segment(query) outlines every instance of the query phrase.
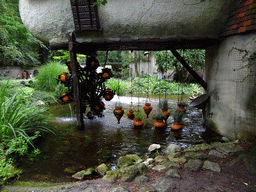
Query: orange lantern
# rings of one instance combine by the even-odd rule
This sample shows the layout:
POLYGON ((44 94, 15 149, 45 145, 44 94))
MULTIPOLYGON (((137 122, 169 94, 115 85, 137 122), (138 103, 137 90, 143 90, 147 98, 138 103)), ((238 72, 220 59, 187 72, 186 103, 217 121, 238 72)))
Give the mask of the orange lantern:
POLYGON ((150 112, 151 112, 153 108, 150 103, 145 103, 145 105, 143 107, 145 114, 146 112, 147 117, 147 119, 150 112))

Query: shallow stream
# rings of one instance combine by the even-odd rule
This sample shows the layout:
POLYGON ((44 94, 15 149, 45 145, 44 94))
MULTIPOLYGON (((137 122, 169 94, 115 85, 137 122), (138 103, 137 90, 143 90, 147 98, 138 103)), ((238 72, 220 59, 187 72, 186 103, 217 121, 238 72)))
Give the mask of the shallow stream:
MULTIPOLYGON (((85 117, 84 121, 85 125, 85 131, 76 131, 76 120, 73 106, 69 105, 61 105, 51 106, 51 111, 54 115, 52 123, 56 130, 56 135, 48 135, 46 139, 39 142, 39 147, 42 152, 39 158, 32 162, 23 163, 20 165, 24 172, 21 176, 19 180, 28 181, 67 182, 74 181, 71 176, 74 172, 91 167, 94 167, 104 162, 112 169, 116 169, 115 165, 119 156, 127 154, 136 154, 142 157, 148 155, 148 147, 153 143, 157 143, 166 146, 172 143, 178 144, 185 147, 202 142, 202 135, 205 131, 202 125, 202 111, 194 108, 187 108, 186 114, 184 120, 184 125, 182 129, 178 131, 171 131, 172 116, 168 117, 167 127, 163 129, 158 129, 153 126, 154 120, 151 115, 157 111, 158 99, 150 99, 153 110, 148 118, 144 117, 144 127, 139 129, 133 127, 133 120, 128 119, 126 114, 131 105, 131 100, 136 111, 139 104, 140 111, 147 100, 146 98, 114 97, 113 101, 104 101, 106 109, 102 118, 97 117, 91 120, 85 117), (122 103, 125 113, 119 124, 113 114, 114 106, 119 101, 122 103)), ((169 105, 172 111, 176 108, 177 98, 170 98, 169 105)))

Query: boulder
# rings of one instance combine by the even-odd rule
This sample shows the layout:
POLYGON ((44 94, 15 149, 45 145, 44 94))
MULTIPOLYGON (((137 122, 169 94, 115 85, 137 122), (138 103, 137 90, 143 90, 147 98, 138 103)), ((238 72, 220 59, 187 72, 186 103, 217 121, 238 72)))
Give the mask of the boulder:
POLYGON ((134 159, 130 156, 122 156, 120 157, 119 157, 118 161, 117 166, 121 168, 128 167, 128 166, 133 165, 134 161, 134 159))
POLYGON ((169 161, 164 161, 166 162, 162 162, 161 165, 165 166, 166 168, 179 169, 180 167, 180 165, 176 163, 169 161))
POLYGON ((111 192, 129 192, 125 187, 121 186, 118 186, 111 188, 111 192))
POLYGON ((194 145, 196 146, 191 146, 183 150, 186 151, 193 151, 202 150, 211 149, 215 147, 216 146, 205 143, 201 143, 203 144, 194 145))
POLYGON ((78 172, 71 176, 74 178, 78 180, 82 180, 91 176, 95 171, 95 169, 93 168, 89 168, 85 170, 83 170, 78 172))
POLYGON ((103 176, 103 175, 107 174, 106 173, 109 169, 106 164, 103 163, 97 167, 96 170, 99 174, 103 176))
POLYGON ((183 164, 183 163, 187 162, 186 158, 182 157, 174 158, 169 158, 169 157, 168 155, 169 160, 175 163, 179 163, 183 164))
POLYGON ((181 178, 181 177, 179 173, 176 169, 171 169, 167 171, 165 175, 168 177, 175 178, 181 178))
POLYGON ((203 164, 203 162, 201 160, 197 159, 193 160, 189 160, 184 166, 186 168, 192 171, 199 171, 203 164))
POLYGON ((141 173, 145 173, 148 169, 148 167, 143 163, 139 163, 137 166, 139 172, 141 173))
POLYGON ((175 153, 176 152, 180 152, 182 148, 181 147, 181 146, 175 144, 171 144, 166 148, 165 153, 167 154, 171 154, 169 153, 174 152, 175 153))
POLYGON ((153 158, 147 158, 149 159, 145 159, 147 160, 142 163, 145 164, 147 166, 155 161, 154 160, 153 158))
POLYGON ((138 170, 137 166, 131 166, 124 168, 120 169, 120 174, 121 180, 125 182, 130 181, 136 176, 139 170, 138 170))
POLYGON ((184 156, 184 157, 192 159, 198 159, 202 160, 207 158, 207 155, 201 152, 186 152, 184 156))
POLYGON ((131 157, 135 162, 136 163, 141 163, 143 161, 138 155, 134 154, 127 154, 126 157, 131 157))
POLYGON ((151 185, 157 190, 155 191, 163 192, 167 192, 171 190, 171 186, 173 182, 172 179, 168 178, 156 178, 155 182, 152 184, 151 185))
POLYGON ((221 169, 218 163, 211 162, 207 160, 204 162, 204 163, 202 168, 208 170, 216 172, 220 172, 221 170, 221 169))
POLYGON ((156 165, 156 166, 151 169, 161 172, 159 171, 162 171, 166 169, 166 167, 162 165, 156 165))
POLYGON ((140 188, 139 187, 138 192, 156 192, 156 188, 155 190, 152 186, 144 186, 140 188))
POLYGON ((161 145, 159 144, 151 144, 148 149, 148 151, 152 152, 161 148, 161 145))
POLYGON ((119 171, 111 170, 112 171, 107 171, 105 177, 104 175, 103 180, 105 180, 113 184, 117 179, 120 173, 119 171))
POLYGON ((242 147, 239 145, 234 144, 233 142, 228 142, 230 143, 220 143, 215 145, 217 151, 221 152, 225 154, 229 154, 235 152, 242 151, 244 150, 243 147, 242 147))
POLYGON ((159 155, 155 157, 154 161, 157 162, 162 162, 167 160, 168 159, 164 156, 159 155))
POLYGON ((208 154, 209 156, 213 156, 222 158, 226 158, 226 156, 222 153, 216 150, 211 150, 208 154))
POLYGON ((144 175, 139 175, 135 177, 134 182, 138 185, 140 185, 148 181, 148 178, 144 175))

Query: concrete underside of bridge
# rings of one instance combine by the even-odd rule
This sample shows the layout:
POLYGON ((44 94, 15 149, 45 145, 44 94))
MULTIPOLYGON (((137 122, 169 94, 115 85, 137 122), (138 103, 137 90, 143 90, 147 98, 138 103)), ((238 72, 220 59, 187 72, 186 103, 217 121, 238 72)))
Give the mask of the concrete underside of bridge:
MULTIPOLYGON (((211 96, 206 110, 207 126, 211 129, 230 139, 236 139, 247 131, 256 131, 256 33, 245 33, 219 38, 220 33, 222 32, 233 8, 241 0, 213 0, 211 1, 193 0, 108 0, 107 5, 99 8, 100 25, 102 30, 96 31, 76 31, 77 40, 80 44, 80 48, 76 52, 85 53, 95 50, 157 50, 180 49, 188 49, 195 48, 206 49, 205 78, 207 85, 207 91, 211 96)), ((68 32, 75 30, 70 0, 20 0, 20 10, 21 18, 25 26, 39 39, 58 45, 63 49, 68 49, 67 36, 68 32)))

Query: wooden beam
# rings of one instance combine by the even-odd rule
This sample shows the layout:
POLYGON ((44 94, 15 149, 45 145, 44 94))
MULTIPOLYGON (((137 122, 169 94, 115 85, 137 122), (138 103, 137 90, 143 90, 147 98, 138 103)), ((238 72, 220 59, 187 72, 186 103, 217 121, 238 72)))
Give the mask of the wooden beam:
POLYGON ((70 32, 69 37, 69 48, 71 65, 71 69, 73 84, 74 95, 76 111, 77 121, 77 126, 79 130, 80 130, 84 129, 83 112, 82 114, 81 106, 80 89, 79 78, 77 62, 76 53, 74 50, 75 38, 75 36, 73 32, 70 32))
POLYGON ((181 56, 176 50, 177 49, 171 49, 171 51, 173 54, 177 59, 183 66, 196 80, 206 91, 207 89, 207 83, 192 69, 181 56))

